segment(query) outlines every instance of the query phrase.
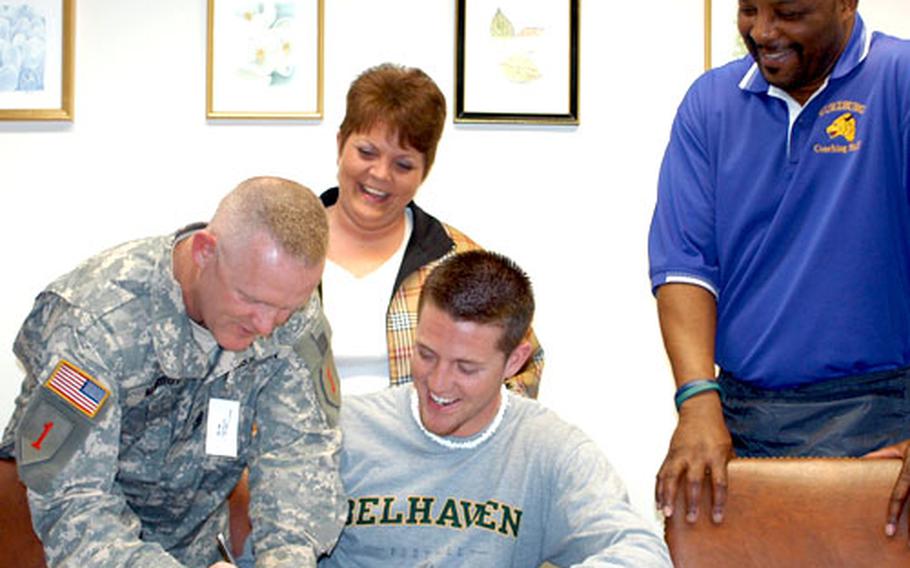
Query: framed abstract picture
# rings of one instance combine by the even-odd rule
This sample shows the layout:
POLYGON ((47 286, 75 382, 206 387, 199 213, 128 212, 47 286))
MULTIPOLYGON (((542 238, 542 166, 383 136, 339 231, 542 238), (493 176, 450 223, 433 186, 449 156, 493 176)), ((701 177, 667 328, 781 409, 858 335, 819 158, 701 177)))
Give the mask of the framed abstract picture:
POLYGON ((74 34, 75 0, 0 0, 0 120, 42 120, 71 121, 73 117, 74 34))
POLYGON ((207 84, 206 95, 206 117, 212 119, 320 119, 323 115, 323 36, 324 0, 284 0, 268 1, 236 0, 208 0, 207 84))
POLYGON ((532 2, 525 0, 456 0, 456 70, 455 123, 515 123, 578 124, 579 63, 579 0, 532 2))

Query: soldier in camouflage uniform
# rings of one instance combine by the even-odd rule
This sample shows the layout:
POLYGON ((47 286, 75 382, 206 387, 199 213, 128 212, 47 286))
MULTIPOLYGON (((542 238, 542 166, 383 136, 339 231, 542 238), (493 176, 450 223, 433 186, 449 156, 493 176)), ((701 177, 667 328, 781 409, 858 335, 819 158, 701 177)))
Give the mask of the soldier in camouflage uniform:
POLYGON ((94 257, 50 285, 37 299, 15 342, 15 352, 27 373, 12 419, 0 444, 0 457, 15 457, 28 493, 33 522, 50 566, 208 566, 220 560, 214 535, 227 531, 226 499, 245 467, 249 467, 254 549, 260 566, 314 566, 316 557, 333 546, 344 520, 344 497, 338 474, 337 386, 334 382, 328 330, 315 289, 322 275, 328 228, 320 201, 305 187, 279 178, 253 178, 242 183, 222 201, 211 223, 188 228, 173 235, 127 243, 94 257))

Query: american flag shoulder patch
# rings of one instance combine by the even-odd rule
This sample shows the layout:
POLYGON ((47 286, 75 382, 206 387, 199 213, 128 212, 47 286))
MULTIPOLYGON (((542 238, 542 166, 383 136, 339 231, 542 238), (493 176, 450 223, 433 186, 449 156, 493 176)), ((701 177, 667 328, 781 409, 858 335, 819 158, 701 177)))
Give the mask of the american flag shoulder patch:
POLYGON ((94 418, 103 406, 110 393, 105 387, 87 373, 66 360, 61 360, 54 369, 45 384, 47 388, 55 393, 74 408, 90 418, 94 418))

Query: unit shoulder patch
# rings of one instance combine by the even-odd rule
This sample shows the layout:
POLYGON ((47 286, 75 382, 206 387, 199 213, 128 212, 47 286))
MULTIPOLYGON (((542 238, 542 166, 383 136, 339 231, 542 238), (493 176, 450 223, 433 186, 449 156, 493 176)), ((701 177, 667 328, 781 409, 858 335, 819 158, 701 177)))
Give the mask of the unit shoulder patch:
POLYGON ((337 424, 341 401, 341 387, 331 348, 329 346, 323 361, 323 365, 318 382, 319 396, 320 401, 333 426, 337 424))
POLYGON ((52 484, 69 461, 81 448, 93 425, 99 419, 111 392, 97 380, 81 369, 62 359, 37 391, 25 412, 16 437, 16 454, 20 480, 31 489, 42 494, 48 492, 52 484))
POLYGON ((304 359, 307 367, 310 371, 316 397, 329 422, 334 427, 337 423, 341 400, 341 387, 335 364, 328 335, 321 325, 314 330, 306 334, 294 347, 295 352, 304 359))

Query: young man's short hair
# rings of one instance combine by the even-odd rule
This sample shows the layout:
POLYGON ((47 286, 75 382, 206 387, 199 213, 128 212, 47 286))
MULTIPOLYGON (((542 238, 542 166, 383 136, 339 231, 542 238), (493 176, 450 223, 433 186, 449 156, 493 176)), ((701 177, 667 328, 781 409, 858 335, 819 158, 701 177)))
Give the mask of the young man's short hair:
POLYGON ((433 270, 423 286, 419 302, 419 312, 428 300, 456 320, 501 326, 504 331, 496 347, 508 356, 514 350, 526 335, 533 317, 535 307, 531 282, 525 272, 507 257, 493 252, 477 250, 455 255, 444 261, 433 270))

